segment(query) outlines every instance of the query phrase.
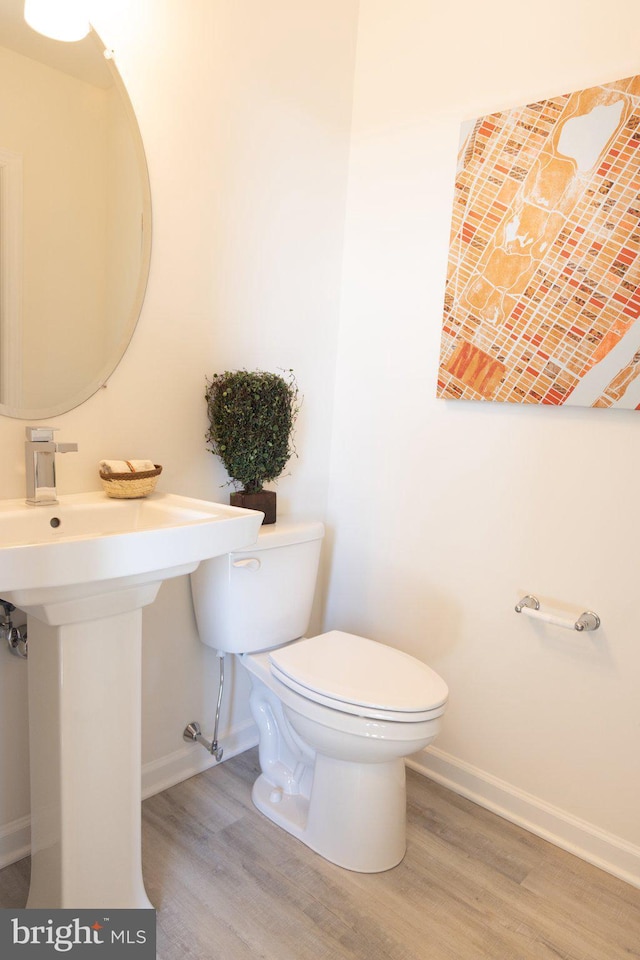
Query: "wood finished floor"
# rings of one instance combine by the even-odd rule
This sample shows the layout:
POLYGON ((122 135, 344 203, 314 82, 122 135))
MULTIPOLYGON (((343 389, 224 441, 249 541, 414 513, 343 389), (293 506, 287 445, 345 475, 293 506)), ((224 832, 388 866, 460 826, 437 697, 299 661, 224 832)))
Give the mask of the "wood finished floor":
MULTIPOLYGON (((400 866, 383 874, 365 875, 348 872, 329 864, 264 818, 250 804, 250 787, 258 771, 256 750, 252 750, 143 802, 143 858, 147 891, 157 908, 158 960, 445 960, 627 960, 640 957, 640 891, 408 770, 408 853, 400 866)), ((23 907, 28 893, 29 859, 0 870, 0 908, 23 907)))

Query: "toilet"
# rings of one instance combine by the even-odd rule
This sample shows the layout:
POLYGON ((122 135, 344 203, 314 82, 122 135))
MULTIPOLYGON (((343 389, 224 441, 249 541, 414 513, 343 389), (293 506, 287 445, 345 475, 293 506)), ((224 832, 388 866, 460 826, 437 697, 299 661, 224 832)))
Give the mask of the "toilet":
POLYGON ((256 545, 205 561, 191 575, 192 592, 200 640, 221 653, 234 653, 251 678, 250 707, 259 732, 260 775, 253 786, 252 801, 265 816, 329 861, 347 869, 367 873, 387 870, 401 862, 406 850, 406 806, 404 758, 428 745, 436 737, 449 692, 445 683, 430 667, 408 654, 366 638, 335 630, 313 637, 305 637, 310 618, 324 529, 322 523, 280 520, 274 525, 262 526, 256 545))

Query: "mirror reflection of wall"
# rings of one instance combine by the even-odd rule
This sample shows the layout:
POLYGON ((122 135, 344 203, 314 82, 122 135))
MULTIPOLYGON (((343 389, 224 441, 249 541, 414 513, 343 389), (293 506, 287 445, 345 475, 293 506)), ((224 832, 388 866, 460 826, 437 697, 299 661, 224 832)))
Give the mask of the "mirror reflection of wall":
MULTIPOLYGON (((144 291, 149 247, 148 187, 138 130, 125 94, 95 35, 82 42, 92 47, 91 75, 68 71, 58 62, 48 63, 8 46, 0 21, 0 170, 2 206, 0 236, 0 411, 15 416, 51 416, 70 408, 90 396, 109 376, 129 342, 144 291)), ((46 40, 25 27, 43 49, 76 47, 46 40)))

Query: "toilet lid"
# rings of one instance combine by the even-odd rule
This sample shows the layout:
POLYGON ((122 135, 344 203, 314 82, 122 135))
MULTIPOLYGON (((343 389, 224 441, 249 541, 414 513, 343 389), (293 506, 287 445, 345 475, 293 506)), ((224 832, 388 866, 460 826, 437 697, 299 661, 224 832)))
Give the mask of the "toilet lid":
POLYGON ((408 654, 366 638, 338 631, 332 631, 316 637, 304 639, 272 651, 269 655, 272 672, 281 682, 311 699, 353 712, 364 712, 370 716, 411 721, 426 719, 426 715, 445 704, 448 697, 448 686, 430 667, 408 654))

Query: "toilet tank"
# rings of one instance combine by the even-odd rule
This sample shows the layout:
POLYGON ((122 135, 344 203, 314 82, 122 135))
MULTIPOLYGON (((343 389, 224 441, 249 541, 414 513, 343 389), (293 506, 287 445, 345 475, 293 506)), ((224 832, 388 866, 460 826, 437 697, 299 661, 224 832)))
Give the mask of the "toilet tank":
POLYGON ((202 642, 222 652, 245 653, 266 650, 303 636, 308 628, 315 590, 324 527, 322 523, 281 520, 275 524, 263 525, 255 545, 229 554, 203 561, 191 575, 192 594, 199 635, 202 642))

